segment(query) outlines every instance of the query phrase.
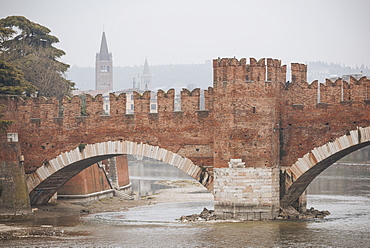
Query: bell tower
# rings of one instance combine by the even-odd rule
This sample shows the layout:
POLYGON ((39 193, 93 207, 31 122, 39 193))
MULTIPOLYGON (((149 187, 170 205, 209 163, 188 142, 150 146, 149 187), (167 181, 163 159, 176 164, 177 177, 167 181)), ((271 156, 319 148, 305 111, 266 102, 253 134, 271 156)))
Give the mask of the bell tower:
POLYGON ((109 53, 106 39, 105 32, 103 31, 100 49, 100 52, 96 54, 96 85, 95 89, 98 90, 104 90, 109 91, 113 90, 113 66, 112 55, 113 54, 109 53))
POLYGON ((149 70, 149 66, 148 63, 147 58, 145 58, 144 69, 143 68, 143 73, 141 77, 141 81, 140 88, 142 90, 148 91, 146 90, 151 90, 152 77, 149 70))

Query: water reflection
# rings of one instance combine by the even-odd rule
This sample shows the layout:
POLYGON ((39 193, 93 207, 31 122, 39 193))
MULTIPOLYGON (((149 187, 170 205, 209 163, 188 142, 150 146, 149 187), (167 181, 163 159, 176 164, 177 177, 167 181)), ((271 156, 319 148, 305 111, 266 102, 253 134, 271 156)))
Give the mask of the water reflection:
MULTIPOLYGON (((181 223, 174 221, 184 211, 191 211, 188 213, 200 213, 195 208, 196 204, 190 203, 159 204, 140 207, 124 212, 91 215, 82 223, 73 227, 68 227, 67 231, 83 232, 76 237, 41 238, 32 238, 25 240, 3 241, 0 246, 62 246, 70 246, 89 247, 93 246, 136 247, 368 247, 370 222, 370 172, 369 167, 349 167, 333 165, 314 180, 308 189, 308 207, 312 206, 321 210, 328 210, 332 213, 325 219, 306 221, 263 221, 236 223, 181 223)), ((179 180, 184 178, 175 173, 183 173, 175 168, 168 166, 161 167, 159 163, 148 163, 141 161, 134 161, 130 166, 130 172, 133 180, 146 181, 133 186, 135 192, 139 195, 154 194, 158 189, 152 187, 156 180, 169 179, 179 180)), ((200 207, 208 203, 200 201, 200 207)))
POLYGON ((369 195, 370 189, 370 165, 360 165, 338 164, 334 164, 322 173, 312 182, 308 188, 308 194, 333 195, 353 195, 358 196, 365 195, 369 195))
POLYGON ((326 209, 330 211, 331 215, 327 216, 325 220, 325 224, 314 224, 314 228, 339 230, 342 232, 356 232, 356 236, 362 236, 369 238, 368 231, 370 227, 370 165, 361 165, 335 164, 330 167, 314 180, 308 188, 308 207, 312 206, 318 209, 326 209))
POLYGON ((168 186, 155 183, 162 180, 195 180, 184 172, 175 167, 168 164, 144 157, 142 160, 138 160, 133 156, 128 156, 129 164, 129 172, 130 178, 132 185, 132 191, 135 195, 135 198, 138 199, 142 196, 152 195, 162 189, 171 188, 168 186))

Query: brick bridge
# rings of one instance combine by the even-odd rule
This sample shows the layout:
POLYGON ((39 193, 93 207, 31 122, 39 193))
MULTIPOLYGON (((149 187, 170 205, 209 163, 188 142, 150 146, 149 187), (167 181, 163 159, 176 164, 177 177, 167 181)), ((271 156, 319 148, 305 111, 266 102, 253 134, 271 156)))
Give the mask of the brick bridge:
MULTIPOLYGON (((103 100, 101 95, 86 98, 86 116, 81 116, 81 99, 77 96, 59 101, 54 99, 1 96, 0 104, 6 105, 2 110, 5 119, 16 121, 6 132, 18 133, 20 149, 16 152, 25 158, 24 164, 31 204, 43 204, 69 179, 85 168, 101 160, 125 154, 141 155, 157 159, 173 165, 186 172, 215 194, 215 212, 233 218, 255 218, 257 212, 261 218, 268 219, 276 218, 279 208, 289 212, 300 211, 305 207, 305 190, 311 181, 334 162, 352 152, 369 144, 370 140, 370 101, 368 97, 370 80, 364 77, 359 80, 352 78, 347 82, 339 79, 334 82, 327 80, 326 84, 306 82, 307 68, 304 64, 292 63, 291 83, 286 83, 286 66, 276 59, 252 59, 248 65, 246 59, 225 58, 213 60, 214 74, 213 86, 204 91, 205 110, 200 110, 200 90, 196 89, 191 92, 185 89, 181 91, 181 111, 174 111, 174 90, 157 92, 158 113, 150 113, 150 92, 134 95, 134 114, 126 114, 126 95, 110 95, 110 115, 102 115, 103 100)), ((7 156, 3 151, 0 158, 4 161, 7 156)))

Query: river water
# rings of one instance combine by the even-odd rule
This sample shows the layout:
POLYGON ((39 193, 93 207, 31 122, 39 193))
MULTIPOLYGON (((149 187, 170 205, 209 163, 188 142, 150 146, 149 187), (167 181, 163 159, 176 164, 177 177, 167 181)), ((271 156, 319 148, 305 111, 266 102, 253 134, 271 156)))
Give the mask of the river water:
MULTIPOLYGON (((180 203, 167 203, 141 206, 122 212, 116 212, 92 214, 82 218, 71 226, 64 226, 65 230, 75 232, 75 236, 60 237, 28 238, 23 240, 1 241, 1 246, 82 247, 207 247, 370 247, 370 165, 357 166, 349 165, 333 165, 316 178, 308 190, 308 207, 313 207, 320 210, 328 210, 332 213, 324 219, 318 219, 307 221, 262 221, 235 223, 212 223, 208 222, 190 223, 181 223, 175 220, 182 215, 200 213, 204 207, 213 209, 213 201, 203 201, 180 203)), ((170 180, 189 179, 187 175, 175 168, 156 162, 138 162, 130 162, 130 173, 134 191, 138 197, 155 194, 158 190, 168 187, 154 183, 159 180, 170 180)))

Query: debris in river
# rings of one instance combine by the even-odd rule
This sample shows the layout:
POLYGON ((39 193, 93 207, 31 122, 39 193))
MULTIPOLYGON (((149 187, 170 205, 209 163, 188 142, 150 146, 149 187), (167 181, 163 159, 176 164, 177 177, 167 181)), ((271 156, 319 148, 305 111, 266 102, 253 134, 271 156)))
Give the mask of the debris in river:
POLYGON ((307 209, 305 213, 300 213, 297 215, 290 215, 285 212, 281 212, 277 218, 278 219, 308 219, 323 218, 330 214, 330 212, 328 211, 321 211, 317 210, 312 207, 309 209, 307 209))
POLYGON ((214 215, 214 210, 209 210, 206 208, 204 208, 202 212, 200 214, 196 214, 185 216, 181 216, 179 220, 183 222, 189 222, 202 221, 206 221, 217 220, 218 219, 216 215, 214 215))
MULTIPOLYGON (((308 219, 323 218, 330 214, 330 212, 328 211, 320 211, 313 208, 309 208, 305 213, 300 213, 297 215, 290 215, 284 212, 281 212, 277 218, 278 219, 308 219)), ((191 222, 206 221, 225 220, 225 219, 218 217, 214 214, 214 210, 209 210, 205 207, 202 212, 199 214, 194 214, 185 216, 181 216, 178 220, 182 222, 191 222)), ((240 219, 239 221, 246 221, 241 219, 240 219)))

